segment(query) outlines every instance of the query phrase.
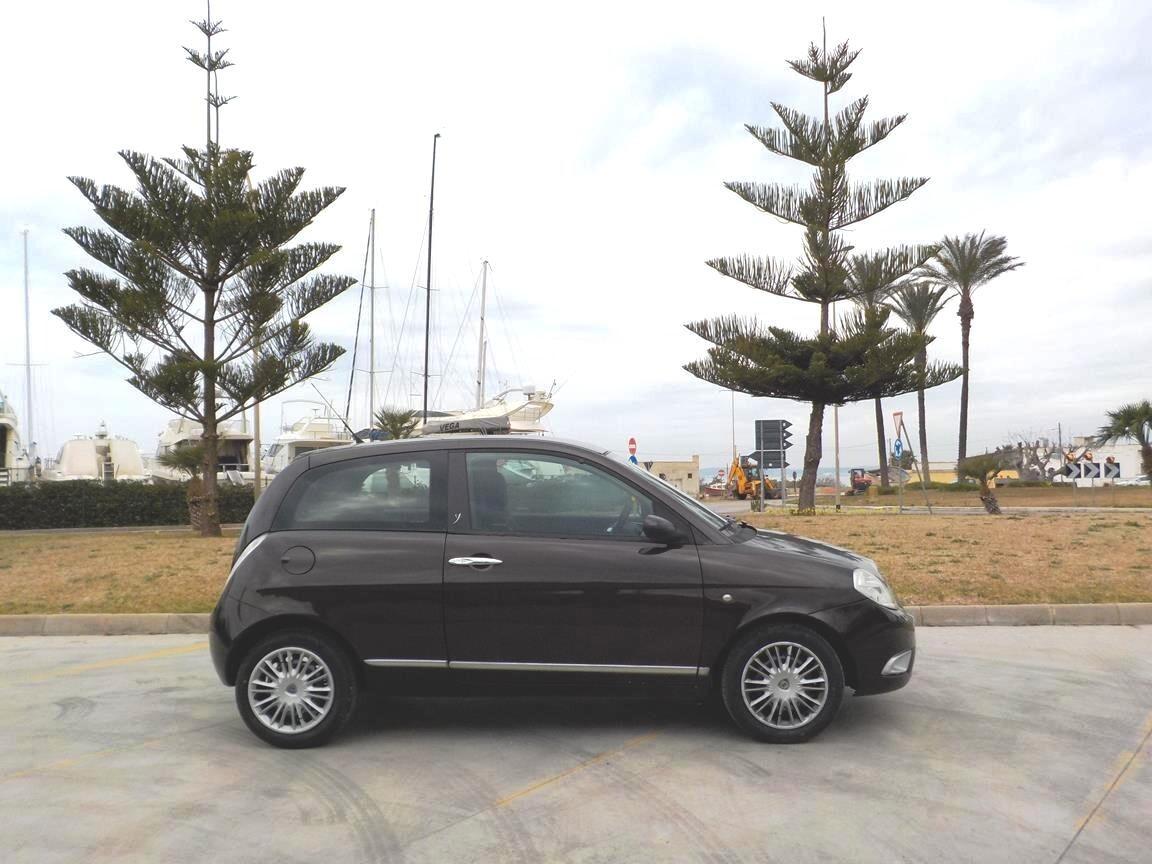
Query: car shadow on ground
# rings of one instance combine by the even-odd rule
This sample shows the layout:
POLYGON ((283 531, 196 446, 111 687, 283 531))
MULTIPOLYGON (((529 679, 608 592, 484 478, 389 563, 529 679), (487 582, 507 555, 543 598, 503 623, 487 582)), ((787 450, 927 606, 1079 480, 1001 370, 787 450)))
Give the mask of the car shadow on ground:
MULTIPOLYGON (((715 696, 698 701, 661 697, 518 696, 497 698, 475 697, 391 697, 375 692, 365 693, 341 739, 350 742, 396 731, 425 730, 440 733, 469 732, 491 734, 535 733, 545 735, 578 731, 590 734, 625 731, 637 735, 659 728, 666 732, 703 732, 721 739, 748 740, 732 723, 720 699, 715 696)), ((855 698, 848 692, 835 720, 822 736, 865 735, 883 730, 887 733, 900 730, 901 707, 890 698, 855 698)))

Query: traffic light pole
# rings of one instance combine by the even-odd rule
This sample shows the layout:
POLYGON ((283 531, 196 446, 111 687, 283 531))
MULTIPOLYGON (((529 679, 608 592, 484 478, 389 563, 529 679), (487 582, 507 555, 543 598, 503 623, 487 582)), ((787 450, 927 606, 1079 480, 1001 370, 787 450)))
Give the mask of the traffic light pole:
POLYGON ((759 450, 759 470, 760 480, 759 484, 760 492, 760 512, 763 513, 765 505, 765 482, 766 478, 765 467, 764 450, 759 450))

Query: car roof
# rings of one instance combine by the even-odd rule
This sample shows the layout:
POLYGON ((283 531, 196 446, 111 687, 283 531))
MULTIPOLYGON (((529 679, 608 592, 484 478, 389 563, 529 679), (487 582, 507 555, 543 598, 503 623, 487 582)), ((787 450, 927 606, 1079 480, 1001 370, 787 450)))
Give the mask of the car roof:
POLYGON ((391 453, 437 450, 482 449, 532 449, 565 451, 574 455, 604 457, 611 452, 602 447, 563 438, 505 434, 485 435, 459 434, 438 434, 393 440, 344 445, 311 451, 308 455, 311 467, 344 460, 391 453))

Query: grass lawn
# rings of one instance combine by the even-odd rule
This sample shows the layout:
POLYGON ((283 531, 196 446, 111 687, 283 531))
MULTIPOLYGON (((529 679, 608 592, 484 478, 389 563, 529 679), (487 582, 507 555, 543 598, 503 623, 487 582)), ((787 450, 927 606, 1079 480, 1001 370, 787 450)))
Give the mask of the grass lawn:
POLYGON ((892 584, 904 604, 966 604, 1133 602, 1152 602, 1152 514, 1052 514, 989 516, 930 516, 875 513, 807 516, 765 513, 747 517, 751 523, 832 543, 871 557, 892 584))
MULTIPOLYGON (((907 604, 1051 603, 1152 601, 1152 514, 1068 514, 990 517, 896 515, 877 512, 803 517, 784 514, 753 514, 748 520, 761 526, 795 533, 847 547, 873 558, 907 604)), ((0 613, 122 612, 211 611, 229 568, 235 537, 205 540, 180 533, 111 532, 79 534, 0 534, 0 613)))
POLYGON ((26 613, 103 612, 204 612, 212 610, 229 569, 236 537, 202 539, 190 533, 156 532, 51 533, 8 535, 0 533, 0 614, 26 613))

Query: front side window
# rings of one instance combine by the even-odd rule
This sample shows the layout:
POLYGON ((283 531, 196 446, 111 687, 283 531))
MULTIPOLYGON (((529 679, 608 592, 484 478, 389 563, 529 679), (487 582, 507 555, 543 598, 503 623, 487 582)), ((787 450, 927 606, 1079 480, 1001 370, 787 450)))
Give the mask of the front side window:
POLYGON ((640 538, 643 518, 653 513, 654 501, 625 482, 599 469, 565 457, 530 453, 500 452, 473 452, 466 455, 471 522, 473 530, 491 533, 526 535, 640 538))
POLYGON ((442 454, 417 453, 358 458, 333 463, 308 470, 296 481, 279 510, 273 530, 444 530, 442 454))

